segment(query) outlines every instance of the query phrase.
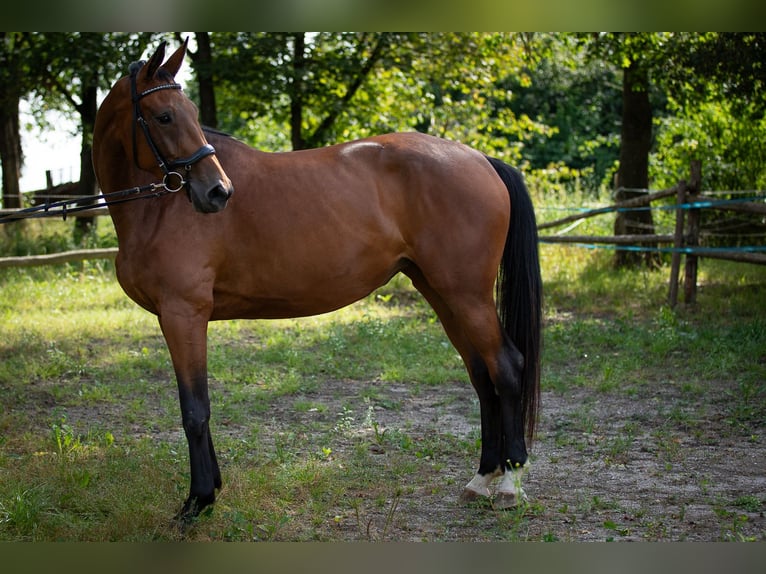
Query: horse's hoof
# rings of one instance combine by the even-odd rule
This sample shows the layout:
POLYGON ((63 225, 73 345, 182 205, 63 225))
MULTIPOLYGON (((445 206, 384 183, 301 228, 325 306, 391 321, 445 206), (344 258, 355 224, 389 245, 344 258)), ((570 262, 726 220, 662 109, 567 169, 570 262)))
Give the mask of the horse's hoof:
POLYGON ((459 503, 470 503, 475 501, 482 497, 480 494, 472 490, 464 489, 459 497, 459 503))
POLYGON ((479 500, 487 500, 491 499, 492 493, 490 487, 493 480, 501 474, 499 470, 495 472, 482 475, 477 473, 468 484, 466 484, 460 497, 460 501, 469 503, 479 500))
POLYGON ((504 509, 509 509, 514 508, 527 502, 527 497, 523 490, 518 491, 510 492, 497 492, 493 504, 494 508, 503 510, 504 509))
POLYGON ((459 497, 459 502, 462 504, 470 504, 483 501, 491 501, 491 493, 486 489, 483 490, 486 492, 480 492, 471 488, 465 487, 459 497))
POLYGON ((182 508, 174 517, 175 522, 185 528, 191 526, 194 522, 204 510, 215 502, 215 494, 203 498, 199 497, 188 497, 182 508))

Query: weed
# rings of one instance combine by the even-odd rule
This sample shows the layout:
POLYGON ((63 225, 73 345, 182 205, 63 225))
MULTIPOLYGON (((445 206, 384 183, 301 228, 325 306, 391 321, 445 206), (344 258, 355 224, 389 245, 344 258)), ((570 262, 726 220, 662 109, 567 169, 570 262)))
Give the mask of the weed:
POLYGON ((530 519, 543 514, 545 508, 538 502, 524 502, 512 508, 495 511, 498 529, 500 530, 503 539, 515 542, 530 540, 530 519))
POLYGON ((353 410, 346 406, 344 406, 341 411, 341 412, 336 415, 337 421, 333 429, 334 432, 342 435, 345 435, 352 429, 355 418, 353 410))
POLYGON ((612 520, 607 520, 603 522, 604 528, 614 532, 620 536, 629 536, 631 532, 630 528, 622 526, 620 526, 612 520))
POLYGON ((747 376, 739 381, 735 390, 727 391, 730 408, 727 420, 730 425, 747 429, 753 423, 762 421, 766 419, 766 382, 761 378, 747 376))
POLYGON ((619 432, 607 440, 606 451, 606 460, 608 464, 624 464, 628 462, 630 449, 633 444, 635 436, 635 425, 627 422, 619 432))
POLYGON ((0 499, 0 528, 7 530, 20 539, 27 540, 36 540, 36 533, 44 514, 49 508, 49 503, 45 494, 40 488, 30 488, 25 490, 17 489, 8 498, 0 499))
POLYGON ((60 420, 52 425, 52 434, 57 451, 59 455, 67 455, 82 448, 82 444, 80 438, 76 435, 72 426, 66 423, 66 417, 62 416, 60 420))
POLYGON ((761 511, 766 504, 766 502, 753 495, 744 495, 735 499, 732 504, 737 507, 751 513, 756 513, 761 511))
POLYGON ((720 540, 725 541, 756 541, 756 537, 748 536, 743 533, 744 528, 749 519, 747 515, 734 512, 717 505, 713 509, 720 520, 720 540))
POLYGON ((364 540, 371 541, 382 541, 387 539, 389 532, 393 525, 395 515, 399 506, 403 492, 403 488, 397 487, 394 492, 393 496, 389 499, 383 495, 379 496, 376 501, 376 506, 380 509, 384 511, 382 517, 370 516, 365 509, 364 501, 360 498, 356 498, 351 501, 351 507, 353 511, 356 523, 357 530, 364 540))
POLYGON ((283 512, 279 512, 266 515, 266 520, 259 523, 256 527, 259 535, 258 535, 257 539, 265 541, 274 541, 282 529, 290 522, 291 518, 290 516, 283 512))

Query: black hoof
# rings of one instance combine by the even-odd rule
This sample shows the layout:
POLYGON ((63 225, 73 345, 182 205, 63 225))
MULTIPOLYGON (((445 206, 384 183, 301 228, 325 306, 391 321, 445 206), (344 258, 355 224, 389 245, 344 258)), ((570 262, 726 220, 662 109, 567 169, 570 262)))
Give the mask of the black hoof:
POLYGON ((203 511, 215 502, 215 494, 204 497, 190 496, 185 502, 181 510, 176 515, 174 518, 175 521, 183 526, 188 527, 196 520, 203 511))

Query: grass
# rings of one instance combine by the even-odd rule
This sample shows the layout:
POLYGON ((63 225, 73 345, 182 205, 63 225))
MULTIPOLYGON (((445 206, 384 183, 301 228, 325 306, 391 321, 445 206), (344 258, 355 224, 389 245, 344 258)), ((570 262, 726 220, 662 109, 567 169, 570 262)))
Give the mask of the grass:
MULTIPOLYGON (((5 271, 1 277, 3 337, 0 347, 0 379, 6 407, 0 421, 0 538, 15 540, 114 540, 139 532, 141 539, 173 539, 180 535, 167 523, 186 487, 185 444, 178 422, 177 403, 169 359, 155 319, 129 302, 116 284, 110 264, 86 263, 78 266, 5 271)), ((386 501, 388 485, 412 471, 412 461, 434 457, 439 449, 454 448, 444 437, 412 437, 404 430, 386 433, 369 417, 358 419, 349 406, 332 413, 321 403, 304 398, 326 379, 396 381, 428 386, 446 378, 465 378, 458 356, 445 340, 424 302, 400 305, 393 300, 400 295, 412 301, 411 292, 399 280, 358 306, 341 313, 297 321, 215 323, 210 328, 210 378, 217 395, 213 407, 217 423, 223 427, 248 427, 242 436, 218 437, 219 456, 227 466, 227 496, 198 535, 204 539, 277 539, 296 536, 293 525, 343 503, 348 494, 339 486, 350 481, 386 501), (365 464, 338 463, 334 454, 351 445, 352 454, 359 443, 346 435, 368 430, 375 441, 400 450, 406 456, 392 468, 349 473, 349 467, 364 469, 365 464), (271 403, 293 399, 296 411, 323 415, 318 423, 294 426, 264 439, 253 417, 271 411, 271 403), (306 436, 316 437, 312 449, 305 448, 306 436)), ((363 531, 387 536, 388 528, 369 523, 363 531)), ((375 390, 367 390, 368 411, 375 399, 375 390)), ((382 401, 383 408, 396 409, 396 403, 382 401)), ((367 458, 363 448, 351 458, 367 458)), ((389 524, 397 508, 389 508, 389 524)))
MULTIPOLYGON (((109 261, 0 271, 0 387, 4 407, 0 416, 0 540, 371 540, 404 539, 423 529, 410 523, 424 509, 410 506, 419 495, 450 498, 478 460, 478 409, 470 407, 475 431, 454 434, 440 421, 459 400, 447 394, 434 407, 432 427, 412 424, 398 417, 422 395, 456 380, 468 384, 461 362, 430 310, 405 279, 398 279, 363 301, 340 312, 307 319, 266 322, 235 321, 211 324, 209 363, 216 442, 226 481, 225 494, 189 533, 181 534, 168 520, 185 496, 188 483, 187 456, 169 358, 155 318, 129 301, 119 289, 109 261), (384 415, 398 424, 381 423, 384 415)), ((760 436, 766 416, 766 269, 702 260, 698 306, 671 310, 666 305, 668 271, 613 270, 609 253, 542 244, 541 254, 546 292, 543 391, 563 395, 576 391, 588 397, 565 419, 553 422, 546 432, 556 444, 594 453, 607 465, 623 465, 641 432, 653 432, 657 456, 668 466, 680 463, 679 429, 709 441, 704 423, 712 407, 721 408, 731 436, 760 436), (625 419, 621 435, 600 437, 597 409, 601 397, 637 399, 658 391, 673 394, 673 402, 654 405, 663 426, 647 431, 641 418, 625 419)), ((458 524, 441 524, 418 535, 430 539, 450 538, 450 530, 475 525, 474 540, 570 540, 551 525, 536 528, 550 514, 574 521, 574 510, 548 501, 501 514, 486 508, 465 510, 458 524)), ((624 512, 608 500, 584 498, 577 513, 599 513, 600 527, 616 540, 643 528, 648 539, 667 537, 667 520, 638 519, 629 527, 607 512, 624 512)), ((717 504, 721 539, 746 539, 747 513, 764 511, 762 498, 744 495, 717 504)))

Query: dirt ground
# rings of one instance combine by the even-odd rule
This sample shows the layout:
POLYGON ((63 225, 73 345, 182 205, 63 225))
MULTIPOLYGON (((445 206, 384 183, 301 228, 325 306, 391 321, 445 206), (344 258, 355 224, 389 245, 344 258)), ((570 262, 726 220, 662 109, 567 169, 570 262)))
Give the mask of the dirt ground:
MULTIPOLYGON (((461 505, 457 499, 479 460, 468 461, 464 453, 452 457, 443 449, 439 450, 438 472, 430 474, 434 461, 425 458, 418 462, 410 487, 403 489, 401 497, 382 508, 366 505, 361 516, 340 516, 331 538, 409 541, 438 540, 464 541, 507 540, 580 541, 679 541, 766 540, 766 442, 762 427, 737 429, 723 416, 726 395, 698 397, 706 403, 704 419, 693 418, 701 409, 671 394, 673 389, 657 389, 653 396, 637 397, 575 389, 564 393, 544 391, 538 437, 532 449, 532 464, 523 484, 530 501, 524 512, 494 510, 490 504, 461 505)), ((325 413, 337 413, 342 405, 352 405, 350 416, 359 422, 366 416, 377 423, 379 432, 406 429, 409 436, 464 438, 478 436, 478 404, 471 386, 458 382, 431 387, 375 382, 328 381, 310 400, 329 405, 325 413), (365 386, 375 386, 375 400, 364 402, 361 397, 365 386)), ((276 419, 284 426, 293 418, 305 419, 317 413, 296 411, 283 396, 276 419)), ((385 465, 389 452, 373 443, 375 463, 385 465)))

